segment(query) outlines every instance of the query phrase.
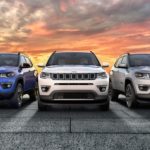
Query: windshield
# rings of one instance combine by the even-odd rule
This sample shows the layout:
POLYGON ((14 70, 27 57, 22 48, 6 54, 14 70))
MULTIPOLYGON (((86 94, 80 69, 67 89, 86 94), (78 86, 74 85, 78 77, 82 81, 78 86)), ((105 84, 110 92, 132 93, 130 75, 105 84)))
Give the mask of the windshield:
POLYGON ((94 55, 90 53, 83 53, 73 52, 71 53, 68 52, 64 53, 56 53, 51 56, 53 57, 50 57, 49 62, 48 60, 47 66, 56 65, 93 65, 100 66, 100 64, 95 55, 94 55))
POLYGON ((130 64, 131 67, 146 66, 150 66, 150 54, 133 54, 135 55, 131 55, 129 56, 130 64))
POLYGON ((17 68, 18 64, 18 55, 16 54, 0 54, 0 66, 16 66, 17 68))

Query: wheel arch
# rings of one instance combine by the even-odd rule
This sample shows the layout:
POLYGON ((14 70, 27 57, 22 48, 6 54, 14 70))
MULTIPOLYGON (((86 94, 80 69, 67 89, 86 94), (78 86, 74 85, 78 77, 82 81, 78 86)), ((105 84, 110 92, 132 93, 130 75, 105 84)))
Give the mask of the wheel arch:
POLYGON ((133 87, 133 83, 131 78, 126 78, 125 82, 125 86, 124 89, 126 89, 127 84, 129 84, 130 83, 133 87))
POLYGON ((24 89, 24 81, 22 77, 19 77, 16 82, 16 87, 17 85, 17 84, 21 83, 24 89))

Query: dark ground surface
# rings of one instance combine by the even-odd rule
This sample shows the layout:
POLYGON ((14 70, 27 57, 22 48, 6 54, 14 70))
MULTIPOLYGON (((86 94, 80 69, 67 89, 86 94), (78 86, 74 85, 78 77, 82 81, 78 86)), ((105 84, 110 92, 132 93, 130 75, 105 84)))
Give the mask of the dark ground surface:
POLYGON ((17 110, 9 108, 3 105, 0 106, 0 150, 11 149, 17 150, 18 149, 33 149, 64 150, 129 150, 150 150, 150 106, 142 106, 134 110, 130 110, 126 107, 124 103, 111 102, 110 111, 106 112, 101 111, 96 105, 55 105, 51 107, 45 112, 39 112, 37 108, 37 102, 27 102, 21 109, 17 110))

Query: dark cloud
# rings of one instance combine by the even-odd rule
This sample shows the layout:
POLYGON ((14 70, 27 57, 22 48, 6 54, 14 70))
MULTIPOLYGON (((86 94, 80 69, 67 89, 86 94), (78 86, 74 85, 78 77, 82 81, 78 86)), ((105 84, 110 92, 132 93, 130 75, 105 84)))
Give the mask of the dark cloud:
MULTIPOLYGON (((77 1, 76 5, 68 7, 69 7, 66 12, 62 12, 59 8, 60 2, 60 0, 58 1, 50 1, 58 7, 55 10, 54 16, 51 18, 47 12, 47 14, 45 20, 45 21, 47 25, 47 29, 56 30, 61 28, 62 29, 73 28, 78 29, 80 34, 89 35, 104 32, 116 26, 121 24, 142 22, 150 18, 150 1, 140 0, 121 0, 115 3, 115 0, 107 0, 97 1, 89 0, 77 1)), ((69 1, 66 1, 66 6, 68 2, 69 1)))
MULTIPOLYGON (((65 36, 73 34, 74 35, 91 35, 95 34, 102 33, 111 29, 112 28, 121 24, 142 22, 150 18, 150 0, 91 0, 35 0, 0 0, 0 30, 8 29, 11 37, 13 33, 21 32, 20 31, 25 33, 27 37, 33 31, 26 29, 26 25, 32 24, 32 23, 41 21, 45 23, 45 30, 52 30, 56 31, 55 37, 62 34, 65 36), (77 29, 77 32, 69 32, 64 29, 68 29, 72 30, 77 29), (59 32, 60 29, 65 31, 59 32)), ((22 38, 24 39, 25 34, 22 38)))

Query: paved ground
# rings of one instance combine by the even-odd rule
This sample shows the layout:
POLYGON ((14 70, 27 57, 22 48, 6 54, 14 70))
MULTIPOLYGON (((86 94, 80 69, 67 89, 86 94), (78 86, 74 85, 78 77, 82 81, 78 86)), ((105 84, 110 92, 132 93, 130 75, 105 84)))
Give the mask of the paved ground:
POLYGON ((0 110, 0 150, 11 149, 33 149, 66 150, 104 150, 126 150, 130 149, 141 150, 150 150, 150 106, 143 106, 137 109, 130 111, 132 110, 127 109, 124 103, 111 103, 110 111, 106 112, 100 111, 97 106, 77 105, 64 105, 54 106, 50 108, 47 112, 38 112, 36 102, 26 103, 22 109, 18 110, 11 109, 6 106, 1 105, 0 110))

